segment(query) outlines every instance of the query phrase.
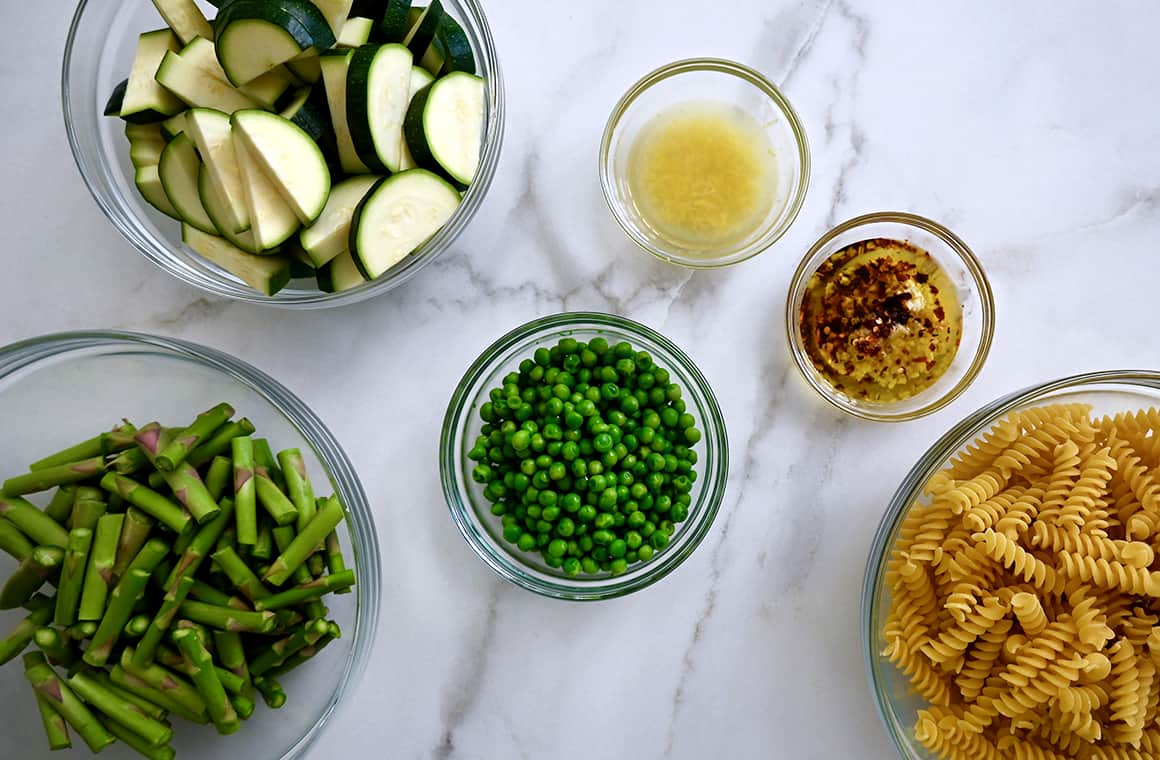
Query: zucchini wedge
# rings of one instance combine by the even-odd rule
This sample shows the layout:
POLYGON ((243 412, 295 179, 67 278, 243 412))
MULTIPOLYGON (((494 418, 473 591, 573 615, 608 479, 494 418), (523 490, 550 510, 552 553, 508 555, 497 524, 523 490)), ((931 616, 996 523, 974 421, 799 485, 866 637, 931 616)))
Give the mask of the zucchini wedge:
POLYGON ((211 73, 169 50, 165 55, 156 73, 157 81, 191 107, 199 107, 210 108, 228 113, 243 109, 260 107, 258 103, 211 73))
POLYGON ((119 112, 121 118, 132 123, 146 123, 160 121, 185 109, 183 103, 155 79, 158 69, 166 55, 171 54, 181 47, 177 38, 168 28, 145 33, 139 36, 133 64, 122 96, 119 112))
POLYGON ((415 60, 421 60, 434 39, 444 13, 442 3, 438 0, 432 0, 431 4, 425 8, 423 8, 403 39, 402 43, 412 51, 415 60))
POLYGON ((353 0, 312 0, 313 4, 319 9, 336 37, 351 14, 353 0))
POLYGON ((329 293, 340 292, 354 288, 366 282, 366 278, 362 275, 349 251, 345 250, 329 262, 316 270, 317 283, 320 290, 329 293))
POLYGON ((246 203, 255 250, 266 251, 278 247, 293 235, 300 227, 297 215, 283 199, 271 180, 262 169, 256 158, 252 156, 244 139, 233 139, 233 144, 243 181, 246 203))
POLYGON ((182 240, 187 246, 207 260, 228 272, 259 292, 269 296, 276 294, 289 282, 291 270, 289 259, 279 255, 253 255, 238 248, 224 238, 205 233, 187 224, 182 226, 182 240))
POLYGON ((199 170, 198 181, 198 191, 200 200, 208 215, 219 231, 220 235, 242 250, 252 254, 266 254, 272 251, 264 251, 257 247, 252 230, 248 229, 237 233, 227 232, 230 223, 226 221, 227 209, 223 191, 212 180, 204 162, 199 170))
POLYGON ((312 48, 284 63, 287 70, 303 82, 307 84, 313 84, 318 82, 322 75, 318 52, 312 48))
POLYGON ((239 233, 251 227, 245 200, 245 191, 233 144, 234 137, 229 116, 219 111, 196 108, 189 110, 187 118, 187 132, 192 138, 215 187, 221 198, 219 215, 209 214, 220 234, 239 233))
POLYGON ((374 279, 389 270, 431 238, 451 217, 460 202, 460 196, 456 189, 444 179, 424 169, 412 169, 383 179, 373 187, 356 209, 350 229, 350 251, 360 272, 368 279, 374 279))
POLYGON ((159 177, 158 164, 140 166, 135 170, 134 183, 144 200, 163 214, 181 222, 181 218, 166 195, 159 177))
POLYGON ((279 104, 291 89, 294 84, 294 78, 284 66, 280 65, 237 88, 242 92, 257 102, 265 109, 272 110, 279 104))
POLYGON ((347 79, 349 65, 354 52, 347 50, 326 54, 320 57, 320 65, 334 133, 340 165, 343 171, 349 174, 357 174, 370 173, 370 169, 361 161, 353 143, 347 117, 347 79))
POLYGON ((347 107, 347 120, 354 146, 361 161, 373 170, 380 172, 400 170, 402 154, 400 137, 404 118, 407 112, 410 80, 413 58, 409 49, 400 44, 362 46, 353 52, 346 79, 347 107))
MULTIPOLYGON (((429 85, 435 80, 435 76, 421 66, 414 66, 411 73, 408 100, 408 105, 418 92, 429 85)), ((407 144, 405 135, 401 135, 402 149, 401 170, 412 169, 418 166, 413 157, 407 144)))
POLYGON ((160 130, 163 136, 167 141, 172 139, 186 130, 188 110, 186 110, 169 118, 160 123, 160 130))
POLYGON ((485 84, 481 78, 462 72, 454 72, 437 80, 416 94, 410 104, 404 123, 404 133, 409 150, 419 166, 441 171, 462 187, 466 187, 473 179, 478 168, 481 150, 485 99, 485 84))
POLYGON ((214 35, 212 27, 193 0, 153 0, 154 5, 166 23, 183 43, 187 44, 195 38, 200 36, 212 41, 214 35))
POLYGON ((376 31, 375 40, 382 43, 402 43, 410 27, 410 20, 411 0, 386 0, 386 4, 376 31))
POLYGON ((237 86, 253 80, 273 68, 290 60, 310 48, 325 50, 335 44, 335 35, 322 12, 308 0, 232 0, 220 10, 214 22, 218 58, 230 82, 237 86))
POLYGON ((182 221, 206 233, 217 234, 217 229, 201 202, 198 187, 198 174, 200 170, 201 162, 193 141, 187 134, 182 134, 170 141, 162 152, 158 166, 158 174, 166 196, 182 221))
POLYGON ((335 47, 339 49, 354 49, 369 42, 374 28, 374 20, 364 17, 351 17, 345 23, 337 37, 335 47))
POLYGON ((129 151, 130 159, 136 169, 149 165, 157 165, 167 141, 161 131, 160 123, 144 124, 138 124, 126 123, 125 128, 125 134, 130 146, 129 151))
POLYGON ((349 245, 350 228, 356 208, 371 189, 382 178, 374 175, 357 175, 334 185, 326 204, 317 220, 299 233, 299 241, 302 249, 316 268, 321 267, 347 249, 349 245))
POLYGON ((468 36, 461 26, 449 15, 445 13, 442 17, 436 33, 436 39, 435 46, 440 50, 443 60, 443 67, 435 74, 447 74, 457 70, 471 74, 476 74, 476 64, 474 54, 468 36))
POLYGON ((300 127, 279 115, 259 110, 245 110, 234 113, 230 121, 236 139, 240 139, 302 224, 309 224, 317 218, 325 205, 331 189, 330 173, 321 150, 311 137, 300 127))

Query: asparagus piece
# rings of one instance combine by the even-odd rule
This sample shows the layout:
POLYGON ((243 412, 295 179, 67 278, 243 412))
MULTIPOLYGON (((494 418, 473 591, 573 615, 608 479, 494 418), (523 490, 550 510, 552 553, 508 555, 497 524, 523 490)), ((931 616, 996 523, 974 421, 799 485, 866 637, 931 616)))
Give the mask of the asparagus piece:
MULTIPOLYGON (((192 676, 194 668, 188 658, 180 652, 166 647, 162 647, 158 649, 156 661, 163 666, 168 667, 183 675, 192 676)), ((216 673, 225 691, 230 694, 238 695, 246 692, 248 685, 241 677, 226 669, 219 666, 215 666, 216 673)), ((181 637, 194 629, 177 629, 172 636, 175 643, 181 637)), ((205 648, 205 640, 201 639, 201 644, 205 648)))
POLYGON ((173 732, 171 727, 138 711, 133 704, 107 689, 96 679, 83 670, 70 676, 67 680, 68 685, 89 705, 113 721, 122 725, 144 740, 148 744, 154 746, 168 743, 172 738, 173 732))
POLYGON ((232 548, 236 549, 237 545, 236 538, 236 528, 232 525, 228 525, 224 530, 215 545, 215 551, 224 548, 232 548))
POLYGON ((253 602, 263 597, 269 596, 270 592, 242 559, 237 554, 231 547, 223 547, 212 555, 214 560, 227 576, 236 588, 248 599, 253 602))
POLYGON ((67 546, 68 534, 62 526, 31 503, 17 496, 9 497, 0 496, 0 517, 6 518, 35 544, 42 546, 55 546, 63 549, 67 546))
POLYGON ((46 581, 57 577, 64 559, 64 551, 54 546, 38 546, 19 566, 8 579, 0 591, 0 609, 12 609, 22 606, 31 599, 46 581))
POLYGON ((174 503, 159 493, 125 476, 110 472, 101 479, 101 486, 110 492, 118 494, 127 501, 153 517, 159 522, 179 534, 186 528, 191 519, 189 514, 180 506, 174 503))
POLYGON ((76 650, 72 648, 57 629, 47 626, 43 626, 36 629, 33 635, 33 640, 36 645, 45 655, 51 664, 69 667, 75 663, 79 656, 76 650))
POLYGON ((51 598, 38 594, 28 601, 26 607, 30 613, 21 622, 17 624, 9 634, 0 640, 0 665, 7 663, 21 653, 33 639, 35 632, 38 628, 48 624, 53 615, 54 603, 51 598))
POLYGON ((202 441, 210 438, 214 431, 233 416, 235 410, 229 404, 221 403, 197 416, 194 422, 184 429, 176 433, 171 441, 156 454, 155 461, 157 468, 163 472, 174 471, 198 445, 202 441))
POLYGON ((78 609, 83 590, 85 570, 93 538, 93 531, 87 528, 79 527, 73 529, 70 533, 68 546, 64 555, 59 582, 54 619, 55 625, 62 627, 70 626, 77 621, 78 609))
MULTIPOLYGON (((224 494, 232 475, 233 465, 230 459, 218 456, 213 459, 207 472, 204 482, 211 497, 215 502, 220 500, 224 494)), ((236 494, 234 499, 236 511, 236 494)))
POLYGON ((105 470, 105 462, 101 456, 37 470, 7 479, 0 488, 0 492, 7 496, 16 496, 43 491, 57 486, 79 482, 92 478, 105 470))
MULTIPOLYGON (((281 526, 273 529, 273 533, 276 546, 280 552, 285 550, 292 542, 296 534, 292 526, 281 526)), ((315 619, 325 618, 327 613, 324 605, 317 599, 311 599, 306 602, 305 614, 308 618, 315 619)), ((314 580, 307 563, 303 563, 291 576, 295 586, 306 584, 314 580)), ((310 559, 315 559, 319 555, 311 555, 310 559)))
POLYGON ((64 749, 70 749, 72 745, 66 721, 47 698, 38 691, 34 691, 35 697, 50 750, 54 751, 64 749))
POLYGON ((268 560, 273 558, 275 549, 272 533, 272 527, 268 522, 263 522, 259 528, 257 541, 251 550, 251 556, 256 559, 268 560))
POLYGON ((76 487, 72 485, 63 485, 57 489, 44 512, 55 521, 62 525, 66 525, 72 512, 75 501, 76 487))
POLYGON ((343 518, 343 510, 337 498, 332 496, 317 512, 315 516, 273 563, 263 580, 278 586, 282 585, 292 574, 325 539, 328 534, 336 528, 343 518))
POLYGON ((124 574, 130 563, 147 541, 155 523, 152 517, 135 507, 130 507, 125 512, 112 573, 113 577, 119 577, 124 574))
POLYGON ((341 637, 341 632, 337 623, 329 621, 330 631, 313 645, 305 647, 295 654, 287 658, 283 663, 267 672, 264 677, 279 678, 293 670, 306 661, 314 657, 333 641, 341 637))
POLYGON ((74 641, 79 641, 91 638, 96 632, 98 625, 98 621, 82 621, 66 629, 69 638, 74 641))
POLYGON ((220 508, 208 490, 194 467, 187 463, 183 463, 170 472, 162 473, 174 496, 188 511, 200 525, 205 523, 220 512, 220 508))
POLYGON ((200 580, 195 580, 189 592, 189 596, 200 601, 219 606, 228 607, 241 610, 251 610, 250 605, 239 597, 232 596, 200 580))
POLYGON ((151 621, 150 615, 142 614, 138 614, 130 618, 123 628, 122 633, 127 637, 139 639, 149 629, 151 621))
POLYGON ((122 526, 125 516, 120 514, 106 514, 99 519, 90 549, 88 565, 84 577, 83 589, 78 612, 78 619, 86 621, 98 621, 103 616, 116 558, 117 544, 122 531, 122 526))
MULTIPOLYGON (((134 676, 149 686, 165 695, 165 699, 179 708, 170 712, 178 712, 203 718, 207 715, 205 704, 195 687, 183 678, 156 663, 143 667, 138 667, 133 664, 133 647, 126 647, 121 654, 120 667, 126 674, 134 676)), ((116 683, 115 673, 111 673, 116 683)))
POLYGON ((266 597, 254 600, 254 606, 257 611, 274 610, 298 605, 341 588, 347 588, 354 585, 355 581, 354 571, 346 570, 338 574, 324 576, 306 583, 266 597))
POLYGON ((127 728, 113 721, 109 721, 107 728, 113 735, 147 760, 175 760, 176 752, 170 745, 151 745, 127 728))
POLYGON ((263 438, 254 438, 254 459, 255 465, 265 468, 280 491, 285 491, 285 482, 283 474, 277 464, 271 448, 267 439, 263 438))
POLYGON ((230 499, 222 499, 221 510, 217 516, 198 529, 196 534, 182 554, 181 558, 170 575, 166 583, 167 588, 171 587, 178 577, 185 575, 195 575, 205 557, 210 554, 223 532, 229 525, 233 518, 234 504, 230 499))
POLYGON ((254 476, 254 459, 253 440, 248 436, 235 438, 231 442, 231 451, 233 459, 233 471, 235 502, 235 513, 239 542, 245 545, 254 545, 257 540, 257 529, 256 498, 254 476))
MULTIPOLYGON (((336 574, 341 572, 346 569, 345 560, 343 556, 339 538, 337 531, 332 531, 327 537, 325 543, 326 564, 329 573, 336 574)), ((350 593, 350 588, 338 590, 336 593, 350 593)))
POLYGON ((161 539, 150 539, 130 564, 126 573, 118 582, 109 596, 107 609, 84 655, 84 661, 96 668, 106 664, 126 624, 133 613, 134 602, 143 595, 152 572, 169 551, 169 546, 161 539))
POLYGON ((142 699, 163 708, 168 712, 197 724, 204 724, 208 722, 203 706, 200 711, 190 711, 172 696, 170 692, 179 687, 176 680, 167 677, 165 673, 149 672, 163 687, 155 687, 139 676, 131 674, 118 664, 109 670, 109 678, 116 685, 142 699))
MULTIPOLYGON (((248 662, 240 633, 228 631, 213 631, 213 638, 217 656, 222 665, 242 681, 243 687, 241 694, 250 695, 252 690, 252 681, 248 666, 248 662)), ((243 715, 239 712, 240 717, 245 718, 249 715, 243 715)))
POLYGON ((275 630, 277 623, 276 615, 271 611, 246 611, 212 605, 187 599, 179 608, 179 614, 190 620, 215 629, 228 631, 258 633, 270 633, 275 630))
POLYGON ((231 694, 229 698, 232 705, 238 717, 243 721, 248 719, 254 712, 256 705, 252 697, 246 694, 231 694))
POLYGON ((189 631, 179 631, 174 636, 175 643, 192 668, 190 675, 205 704, 211 720, 221 735, 230 735, 240 728, 240 720, 228 698, 210 655, 197 635, 189 631))
POLYGON ((167 710, 162 706, 141 697, 114 683, 109 674, 102 670, 90 670, 88 672, 92 678, 96 679, 105 689, 115 694, 125 701, 134 706, 135 711, 159 721, 165 720, 168 714, 167 710))
POLYGON ((35 545, 12 523, 4 518, 0 518, 0 548, 18 561, 22 561, 32 554, 35 545))
POLYGON ((133 436, 136 428, 126 420, 122 424, 111 430, 50 455, 34 462, 29 466, 30 471, 40 470, 89 458, 107 455, 132 447, 134 443, 133 436))
POLYGON ((170 593, 166 593, 156 614, 150 622, 135 650, 134 664, 143 668, 153 661, 157 649, 176 616, 178 608, 185 599, 194 583, 193 575, 186 575, 178 578, 170 593))
POLYGON ((256 678, 261 676, 282 663, 289 657, 307 646, 315 644, 320 638, 328 634, 330 629, 327 620, 313 620, 288 636, 269 645, 250 659, 249 666, 252 676, 256 678))
POLYGON ((48 664, 41 652, 28 653, 24 658, 26 677, 35 690, 47 699, 51 705, 81 737, 92 751, 96 754, 116 740, 67 684, 63 682, 48 664))
POLYGON ((253 480, 258 503, 262 506, 273 520, 275 524, 280 526, 295 524, 298 518, 298 510, 286 496, 271 477, 270 473, 266 468, 259 465, 255 469, 253 480))
POLYGON ((200 467, 218 456, 230 451, 232 440, 237 437, 251 435, 255 430, 253 423, 247 418, 243 418, 236 421, 227 422, 219 427, 187 456, 186 461, 194 467, 200 467))
POLYGON ((286 695, 280 684, 276 680, 271 677, 254 678, 254 685, 263 698, 268 707, 272 709, 279 709, 286 703, 286 695))
POLYGON ((74 504, 70 512, 68 520, 64 523, 69 530, 80 528, 95 529, 97 522, 108 510, 108 505, 104 497, 104 491, 87 487, 76 488, 74 504))
POLYGON ((138 448, 130 448, 120 453, 109 462, 108 468, 112 471, 122 475, 132 475, 148 467, 150 463, 144 451, 138 448))
POLYGON ((314 492, 306 470, 305 461, 299 449, 291 448, 278 452, 277 459, 286 483, 286 493, 298 511, 297 530, 301 531, 314 515, 316 510, 314 492))

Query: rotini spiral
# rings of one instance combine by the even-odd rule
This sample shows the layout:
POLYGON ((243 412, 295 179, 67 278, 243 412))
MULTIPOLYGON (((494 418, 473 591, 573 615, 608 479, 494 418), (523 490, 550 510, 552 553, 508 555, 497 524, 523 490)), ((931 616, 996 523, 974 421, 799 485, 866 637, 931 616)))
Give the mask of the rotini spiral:
POLYGON ((966 650, 976 639, 995 626, 997 622, 1006 616, 1009 607, 996 597, 987 597, 975 606, 962 622, 955 623, 922 646, 921 650, 934 664, 942 664, 952 662, 963 655, 966 650))
POLYGON ((1085 685, 1077 684, 1068 687, 1060 691, 1057 701, 1060 710, 1067 713, 1094 712, 1108 704, 1110 698, 1107 690, 1101 684, 1091 684, 1085 685))
POLYGON ((987 470, 972 479, 959 483, 953 488, 937 497, 935 503, 948 506, 952 514, 959 515, 993 497, 1003 489, 1007 482, 997 470, 987 470))
POLYGON ((1063 551, 1058 553, 1060 560, 1059 570, 1063 575, 1092 583, 1103 588, 1117 590, 1123 593, 1156 597, 1160 596, 1160 573, 1150 573, 1147 569, 1129 567, 1119 562, 1109 562, 1103 559, 1072 552, 1063 551))
POLYGON ((1070 756, 1057 753, 1049 748, 1013 735, 1006 735, 999 738, 997 748, 1003 757, 1012 760, 1065 760, 1070 756))
POLYGON ((998 620, 992 628, 981 635, 966 657, 962 668, 955 680, 963 699, 975 700, 982 691, 987 680, 999 660, 1004 644, 1013 625, 1010 619, 998 620))
POLYGON ((1055 570, 1051 566, 1040 560, 1005 535, 996 533, 993 529, 972 535, 973 539, 986 555, 1002 564, 1024 580, 1031 582, 1037 587, 1047 590, 1056 588, 1058 580, 1055 570))
POLYGON ((1136 652, 1131 643, 1120 639, 1108 651, 1111 667, 1109 694, 1110 700, 1109 704, 1111 719, 1125 723, 1134 718, 1138 693, 1138 673, 1136 652))
POLYGON ((1110 456, 1108 447, 1103 447, 1082 460, 1079 477, 1071 491, 1067 494, 1058 519, 1059 525, 1080 530, 1086 526, 1106 490, 1112 471, 1117 465, 1115 460, 1110 456))
POLYGON ((1021 592, 1014 595, 1011 600, 1011 608, 1024 633, 1030 636, 1041 634, 1048 624, 1047 617, 1039 598, 1033 594, 1025 592, 1021 592))
POLYGON ((1044 498, 1038 514, 1038 519, 1045 522, 1057 523, 1062 513, 1062 508, 1081 473, 1080 466, 1082 462, 1079 447, 1074 440, 1068 439, 1056 447, 1053 454, 1052 469, 1045 492, 1044 498))

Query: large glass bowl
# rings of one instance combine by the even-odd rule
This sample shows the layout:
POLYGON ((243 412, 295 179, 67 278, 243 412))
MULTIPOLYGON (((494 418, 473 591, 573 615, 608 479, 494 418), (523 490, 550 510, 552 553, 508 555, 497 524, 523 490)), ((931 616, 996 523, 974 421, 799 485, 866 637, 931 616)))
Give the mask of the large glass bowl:
POLYGON ((646 326, 624 318, 600 313, 577 312, 560 314, 538 319, 516 328, 487 348, 468 370, 453 394, 444 420, 440 444, 440 464, 442 487, 456 525, 477 555, 500 576, 524 588, 549 597, 579 601, 607 599, 631 593, 652 584, 671 572, 695 550, 710 528, 724 495, 728 469, 728 446, 724 419, 715 397, 704 376, 685 353, 666 338, 646 326), (627 572, 616 577, 609 574, 569 576, 546 565, 538 555, 521 551, 503 539, 500 519, 491 514, 481 486, 470 477, 474 464, 466 455, 478 437, 482 424, 478 408, 488 400, 488 391, 502 384, 502 379, 540 346, 550 347, 567 336, 584 341, 600 336, 611 344, 621 340, 650 353, 657 365, 669 370, 673 382, 680 384, 688 410, 703 433, 701 441, 692 448, 699 453, 688 518, 679 524, 668 546, 647 562, 632 564, 627 572))
POLYGON ((917 710, 928 705, 925 700, 910 691, 908 679, 880 653, 887 644, 881 632, 892 599, 885 580, 887 564, 901 526, 913 504, 922 500, 922 488, 932 475, 947 464, 950 458, 987 430, 998 420, 1013 411, 1054 403, 1085 403, 1093 406, 1095 415, 1135 410, 1160 404, 1160 372, 1124 370, 1081 374, 1031 387, 997 399, 959 422, 932 446, 915 465, 896 492, 875 535, 868 562, 863 586, 862 609, 863 626, 862 647, 874 701, 888 733, 902 757, 917 760, 934 760, 934 756, 914 740, 913 731, 917 710))
MULTIPOLYGON (((62 72, 62 94, 65 126, 73 155, 84 181, 101 210, 128 242, 154 263, 181 280, 210 293, 247 302, 294 308, 323 308, 359 302, 403 284, 451 246, 475 216, 492 181, 499 158, 504 122, 504 101, 502 79, 494 43, 479 0, 444 0, 444 8, 462 24, 475 54, 478 72, 487 82, 482 154, 478 173, 451 219, 436 235, 383 276, 352 289, 333 294, 318 291, 313 280, 292 282, 273 297, 260 294, 223 270, 196 255, 181 242, 180 225, 145 202, 136 189, 122 120, 103 115, 104 105, 115 85, 128 75, 139 33, 162 27, 164 23, 150 0, 80 0, 67 38, 62 72)), ((198 3, 211 19, 214 9, 202 0, 198 3)))
MULTIPOLYGON (((174 720, 174 746, 182 758, 246 757, 256 760, 299 758, 320 736, 324 725, 367 667, 379 613, 380 559, 371 510, 349 459, 318 417, 283 386, 256 369, 221 352, 180 341, 132 333, 108 332, 73 332, 41 337, 0 348, 0 419, 4 419, 4 434, 0 438, 0 472, 3 478, 26 470, 28 462, 114 426, 120 419, 176 421, 189 419, 222 400, 233 404, 275 448, 300 447, 318 494, 337 493, 347 510, 347 519, 339 532, 347 562, 356 569, 358 582, 352 594, 327 597, 331 615, 344 633, 313 660, 287 675, 282 683, 289 697, 284 707, 274 711, 261 704, 237 734, 220 738, 212 728, 174 720)), ((33 760, 51 757, 35 705, 18 658, 0 670, 0 732, 4 737, 0 756, 33 760)), ((0 630, 7 631, 26 613, 18 610, 0 613, 0 630)), ((102 757, 129 759, 136 756, 122 744, 103 751, 102 757)), ((16 564, 7 554, 0 554, 0 578, 7 578, 16 564)), ((30 499, 44 503, 35 493, 30 499)))

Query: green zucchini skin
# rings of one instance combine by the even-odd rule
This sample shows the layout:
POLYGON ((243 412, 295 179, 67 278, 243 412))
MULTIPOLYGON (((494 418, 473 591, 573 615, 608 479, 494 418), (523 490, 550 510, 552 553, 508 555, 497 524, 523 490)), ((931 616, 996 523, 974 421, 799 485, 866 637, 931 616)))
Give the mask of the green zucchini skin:
POLYGON ((376 29, 375 41, 384 43, 403 42, 408 30, 409 13, 412 5, 411 0, 386 0, 386 5, 376 29))
MULTIPOLYGON (((336 42, 334 32, 320 10, 307 0, 230 0, 220 10, 213 23, 216 40, 223 41, 231 24, 249 20, 263 21, 283 29, 303 51, 312 47, 318 50, 330 49, 336 42)), ((227 61, 222 60, 223 67, 232 80, 233 75, 227 61)), ((221 56, 224 45, 219 45, 219 57, 221 56)), ((232 82, 237 86, 245 82, 232 82)))
POLYGON ((106 103, 103 113, 106 116, 120 116, 123 102, 128 83, 128 79, 124 79, 115 86, 106 103))
POLYGON ((443 68, 438 73, 442 75, 456 71, 460 71, 470 74, 476 74, 476 64, 474 54, 466 33, 460 25, 448 14, 443 14, 436 35, 436 40, 435 44, 439 46, 444 58, 443 68))
POLYGON ((431 4, 423 11, 416 23, 408 32, 403 42, 411 51, 416 61, 421 60, 428 47, 433 43, 444 13, 442 3, 438 0, 432 0, 431 4))
MULTIPOLYGON (((400 62, 404 53, 407 57, 407 67, 408 77, 411 66, 410 52, 400 44, 378 45, 363 45, 354 50, 348 69, 346 94, 347 102, 347 121, 358 157, 372 172, 380 174, 398 170, 398 166, 388 166, 380 152, 380 147, 373 126, 377 115, 372 113, 373 88, 383 85, 372 80, 377 67, 381 67, 380 57, 391 55, 399 56, 400 62)), ((380 139, 386 139, 386 135, 379 135, 380 139)))

